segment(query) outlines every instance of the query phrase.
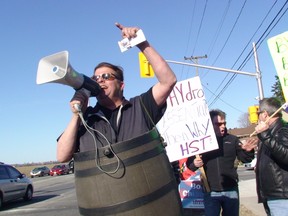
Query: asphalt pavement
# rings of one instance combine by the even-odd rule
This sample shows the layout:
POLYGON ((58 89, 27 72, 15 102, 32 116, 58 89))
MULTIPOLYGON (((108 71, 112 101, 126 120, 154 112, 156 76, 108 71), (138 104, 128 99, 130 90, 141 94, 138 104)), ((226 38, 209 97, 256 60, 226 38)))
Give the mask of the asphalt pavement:
POLYGON ((258 216, 266 216, 266 214, 262 202, 260 205, 258 202, 256 190, 256 182, 255 178, 252 179, 239 181, 239 186, 240 200, 240 204, 241 204, 258 216))

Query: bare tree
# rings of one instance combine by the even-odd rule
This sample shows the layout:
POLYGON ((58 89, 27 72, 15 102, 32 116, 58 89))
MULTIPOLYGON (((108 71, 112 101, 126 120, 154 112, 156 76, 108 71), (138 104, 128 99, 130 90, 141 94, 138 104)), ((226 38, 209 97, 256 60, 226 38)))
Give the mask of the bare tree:
POLYGON ((243 113, 242 116, 241 114, 238 120, 238 125, 239 123, 240 128, 245 128, 251 125, 251 124, 249 120, 249 116, 248 111, 247 113, 243 113))
MULTIPOLYGON (((276 74, 275 76, 275 80, 276 80, 272 87, 271 91, 273 94, 273 96, 279 98, 282 103, 286 102, 285 101, 285 100, 281 85, 279 78, 276 74)), ((249 114, 248 112, 246 113, 241 114, 238 120, 238 124, 240 128, 245 128, 250 126, 251 124, 251 122, 249 120, 249 114)))

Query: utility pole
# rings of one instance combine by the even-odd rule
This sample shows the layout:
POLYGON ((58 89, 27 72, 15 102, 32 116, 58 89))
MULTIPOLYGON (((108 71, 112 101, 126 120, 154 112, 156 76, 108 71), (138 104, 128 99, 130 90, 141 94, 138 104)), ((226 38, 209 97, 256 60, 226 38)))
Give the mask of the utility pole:
MULTIPOLYGON (((194 63, 198 65, 198 59, 205 58, 207 58, 207 54, 203 55, 205 56, 197 56, 185 57, 184 55, 184 60, 190 60, 194 63)), ((196 76, 198 76, 198 67, 196 67, 196 76)))
POLYGON ((256 77, 258 87, 259 97, 261 99, 265 98, 264 97, 263 87, 262 82, 262 76, 259 67, 258 59, 256 50, 255 43, 253 43, 254 58, 256 67, 256 71, 255 73, 242 71, 235 70, 223 68, 208 66, 196 64, 187 63, 183 62, 174 61, 170 60, 166 60, 166 62, 174 64, 177 64, 190 66, 204 68, 212 70, 239 74, 246 75, 254 77, 256 77))
POLYGON ((264 97, 263 87, 262 82, 262 76, 261 72, 259 68, 258 57, 256 50, 256 46, 254 42, 253 43, 253 48, 254 58, 255 64, 256 74, 257 78, 256 76, 258 87, 259 94, 259 98, 261 101, 264 97))

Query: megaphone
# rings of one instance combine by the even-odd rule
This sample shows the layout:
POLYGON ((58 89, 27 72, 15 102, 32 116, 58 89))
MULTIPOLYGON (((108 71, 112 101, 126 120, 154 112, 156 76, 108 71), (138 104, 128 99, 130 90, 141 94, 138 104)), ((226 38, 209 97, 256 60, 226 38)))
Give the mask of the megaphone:
POLYGON ((70 86, 77 90, 83 88, 89 91, 93 97, 94 96, 98 95, 101 89, 98 83, 92 79, 82 74, 75 71, 69 63, 68 58, 68 51, 63 51, 43 58, 39 61, 37 73, 37 77, 36 84, 53 83, 58 83, 70 86))

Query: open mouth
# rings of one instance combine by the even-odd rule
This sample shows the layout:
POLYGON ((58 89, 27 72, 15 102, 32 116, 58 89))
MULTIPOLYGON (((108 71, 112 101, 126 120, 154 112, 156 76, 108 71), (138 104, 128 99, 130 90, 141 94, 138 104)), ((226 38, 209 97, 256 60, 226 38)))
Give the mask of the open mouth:
POLYGON ((100 85, 100 88, 102 89, 106 89, 109 88, 105 85, 100 85))
POLYGON ((225 129, 220 129, 220 132, 222 135, 225 134, 225 129))

